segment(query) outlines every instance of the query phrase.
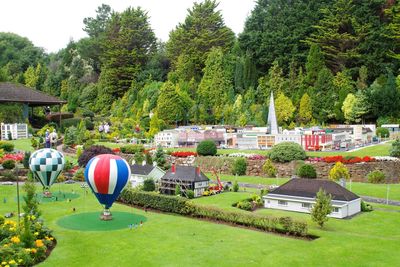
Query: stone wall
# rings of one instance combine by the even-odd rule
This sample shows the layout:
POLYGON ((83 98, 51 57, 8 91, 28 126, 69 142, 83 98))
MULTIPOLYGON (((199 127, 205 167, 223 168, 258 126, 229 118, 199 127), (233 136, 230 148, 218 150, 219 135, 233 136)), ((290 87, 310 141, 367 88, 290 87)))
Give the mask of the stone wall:
MULTIPOLYGON (((400 174, 400 162, 387 161, 385 162, 374 162, 350 164, 346 164, 346 166, 349 170, 351 177, 353 181, 361 181, 366 182, 367 180, 366 175, 373 170, 379 170, 385 173, 389 181, 398 183, 400 174)), ((178 165, 185 165, 189 166, 196 165, 200 167, 203 172, 211 172, 213 167, 218 172, 224 174, 231 174, 232 165, 236 158, 222 157, 201 157, 181 158, 169 157, 168 161, 172 163, 174 162, 178 165)), ((289 177, 294 176, 298 163, 294 161, 289 163, 273 163, 277 169, 278 177, 289 177)), ((262 171, 262 167, 264 163, 264 160, 247 160, 247 168, 246 175, 255 176, 265 176, 262 171)), ((329 170, 333 167, 334 163, 316 162, 307 162, 315 167, 317 173, 317 177, 321 179, 328 179, 329 170)))

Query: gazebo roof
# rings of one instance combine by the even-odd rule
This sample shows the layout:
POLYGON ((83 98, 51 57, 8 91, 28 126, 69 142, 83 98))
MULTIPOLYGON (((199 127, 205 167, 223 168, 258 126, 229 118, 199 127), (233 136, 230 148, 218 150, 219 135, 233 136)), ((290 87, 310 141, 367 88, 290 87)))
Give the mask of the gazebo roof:
POLYGON ((6 82, 0 82, 0 103, 24 103, 30 106, 48 106, 53 105, 64 104, 68 102, 58 98, 44 93, 40 91, 27 87, 21 84, 6 82))

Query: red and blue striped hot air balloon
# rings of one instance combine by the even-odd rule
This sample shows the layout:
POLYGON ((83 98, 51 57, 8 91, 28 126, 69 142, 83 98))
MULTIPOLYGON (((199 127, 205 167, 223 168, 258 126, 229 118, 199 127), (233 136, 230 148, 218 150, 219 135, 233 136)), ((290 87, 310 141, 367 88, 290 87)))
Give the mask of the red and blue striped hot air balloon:
POLYGON ((84 174, 86 181, 100 203, 104 205, 106 210, 110 208, 119 195, 121 191, 127 183, 131 175, 130 167, 124 159, 118 156, 109 154, 104 154, 93 157, 86 166, 84 174))

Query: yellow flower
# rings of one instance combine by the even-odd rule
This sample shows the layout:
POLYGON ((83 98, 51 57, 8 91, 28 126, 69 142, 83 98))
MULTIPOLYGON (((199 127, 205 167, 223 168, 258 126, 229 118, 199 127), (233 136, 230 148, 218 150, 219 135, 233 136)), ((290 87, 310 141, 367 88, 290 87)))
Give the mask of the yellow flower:
POLYGON ((17 244, 20 243, 20 240, 18 236, 13 236, 11 239, 12 242, 17 244))
POLYGON ((39 239, 38 238, 35 242, 36 247, 43 247, 44 245, 43 240, 39 239))
POLYGON ((16 264, 16 261, 15 260, 11 260, 10 259, 9 264, 16 264))
POLYGON ((29 250, 33 253, 36 253, 37 251, 37 249, 33 248, 29 250))
POLYGON ((37 236, 40 234, 37 232, 35 232, 34 235, 37 236))
POLYGON ((4 261, 0 264, 4 265, 8 263, 7 262, 4 261))
POLYGON ((10 265, 6 264, 8 265, 3 266, 6 267, 10 267, 10 265))
POLYGON ((25 251, 29 253, 30 251, 31 253, 31 249, 30 248, 26 248, 25 251))
POLYGON ((15 231, 17 229, 14 227, 10 227, 9 230, 11 231, 15 231))
POLYGON ((24 261, 22 259, 18 259, 18 263, 22 263, 24 261))

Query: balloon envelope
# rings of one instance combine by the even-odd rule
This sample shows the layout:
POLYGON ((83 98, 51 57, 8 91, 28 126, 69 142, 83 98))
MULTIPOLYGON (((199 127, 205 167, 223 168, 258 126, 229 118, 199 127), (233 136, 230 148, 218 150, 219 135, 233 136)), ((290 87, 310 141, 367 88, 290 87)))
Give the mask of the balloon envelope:
POLYGON ((31 155, 29 161, 29 165, 30 169, 39 180, 44 187, 50 187, 54 182, 64 168, 65 161, 64 157, 62 153, 53 149, 48 148, 44 148, 36 151, 31 155))
POLYGON ((130 167, 124 159, 118 156, 109 154, 102 154, 94 157, 87 163, 84 174, 86 181, 100 203, 104 205, 106 209, 110 208, 119 195, 121 191, 125 186, 131 174, 130 167))

